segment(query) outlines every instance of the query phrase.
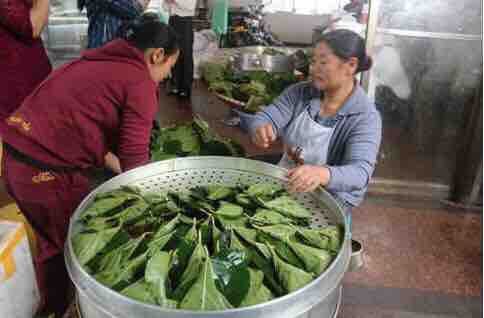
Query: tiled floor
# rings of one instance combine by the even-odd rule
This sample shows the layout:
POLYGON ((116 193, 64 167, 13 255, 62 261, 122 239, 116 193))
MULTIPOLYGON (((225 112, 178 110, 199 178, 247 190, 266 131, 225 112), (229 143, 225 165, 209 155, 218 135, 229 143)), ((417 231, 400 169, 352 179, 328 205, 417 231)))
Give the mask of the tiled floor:
MULTIPOLYGON (((379 197, 370 197, 363 205, 354 211, 354 237, 364 243, 366 266, 357 272, 348 273, 344 280, 342 307, 338 318, 476 318, 482 316, 482 210, 471 212, 442 206, 437 202, 425 202, 407 198, 398 200, 379 197)), ((193 101, 193 111, 209 121, 211 125, 222 135, 234 137, 244 145, 249 155, 263 154, 252 146, 238 128, 225 127, 220 121, 230 113, 228 108, 199 89, 194 92, 193 101)), ((192 105, 179 103, 172 97, 163 97, 160 108, 160 121, 163 126, 192 118, 192 105)), ((0 188, 0 206, 8 202, 5 192, 0 188)), ((270 152, 279 152, 277 147, 270 152)))
POLYGON ((366 254, 366 266, 357 272, 346 274, 341 316, 345 318, 354 317, 363 318, 370 317, 401 318, 408 317, 423 318, 446 317, 473 318, 482 316, 482 213, 469 214, 463 211, 455 210, 450 212, 444 209, 422 207, 418 208, 402 208, 396 201, 376 202, 370 198, 362 206, 354 211, 354 237, 364 243, 366 254))

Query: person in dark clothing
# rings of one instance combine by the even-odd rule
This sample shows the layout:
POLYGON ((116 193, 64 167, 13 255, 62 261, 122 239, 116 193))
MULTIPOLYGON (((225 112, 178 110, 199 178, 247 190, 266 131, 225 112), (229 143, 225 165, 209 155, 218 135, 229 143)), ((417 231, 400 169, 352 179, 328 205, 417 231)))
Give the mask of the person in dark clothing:
POLYGON ((169 93, 184 98, 190 98, 191 94, 193 79, 194 68, 193 55, 193 44, 194 40, 193 21, 193 17, 195 14, 197 4, 197 0, 165 0, 163 6, 170 16, 169 23, 179 35, 180 41, 181 54, 173 72, 169 87, 169 93))
POLYGON ((149 17, 139 17, 127 28, 124 39, 115 40, 98 49, 86 50, 80 58, 57 69, 25 100, 19 109, 9 116, 0 130, 5 144, 5 153, 2 159, 3 177, 7 189, 36 232, 39 254, 35 259, 38 283, 43 301, 43 313, 55 312, 58 317, 62 316, 68 304, 67 292, 69 281, 63 257, 63 253, 70 217, 76 208, 91 189, 90 171, 107 166, 118 173, 138 167, 149 162, 149 143, 152 124, 158 109, 158 84, 169 74, 179 55, 176 33, 167 25, 149 17))
POLYGON ((78 7, 80 11, 86 8, 89 22, 88 31, 88 48, 97 48, 116 38, 118 33, 118 29, 124 24, 131 20, 132 20, 141 15, 148 5, 151 0, 78 0, 78 7))

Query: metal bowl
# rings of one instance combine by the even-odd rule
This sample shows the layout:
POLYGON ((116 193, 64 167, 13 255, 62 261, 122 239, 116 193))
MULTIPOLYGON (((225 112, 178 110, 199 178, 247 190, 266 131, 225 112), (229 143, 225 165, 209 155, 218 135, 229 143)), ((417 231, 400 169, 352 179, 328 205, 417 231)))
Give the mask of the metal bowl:
POLYGON ((87 196, 77 209, 71 219, 65 250, 65 255, 68 272, 76 288, 79 299, 80 308, 83 318, 131 318, 135 317, 152 318, 168 317, 177 318, 256 318, 334 317, 339 305, 342 279, 349 266, 351 254, 351 240, 343 211, 331 195, 321 188, 312 193, 295 195, 295 199, 313 212, 312 227, 316 228, 329 224, 343 224, 345 231, 345 238, 340 252, 327 270, 310 284, 290 294, 259 305, 223 311, 205 312, 198 312, 182 310, 170 310, 139 302, 124 296, 100 284, 80 266, 72 246, 72 237, 81 230, 82 225, 78 221, 80 215, 93 200, 96 194, 112 190, 124 185, 138 186, 144 192, 169 190, 176 191, 185 190, 195 186, 203 186, 216 184, 231 186, 264 182, 279 184, 286 184, 287 169, 257 161, 239 158, 219 157, 190 157, 158 162, 127 172, 110 180, 99 187, 87 196))
POLYGON ((251 71, 264 70, 268 72, 291 72, 295 70, 295 66, 294 59, 292 55, 296 50, 281 47, 273 48, 286 54, 284 55, 276 55, 276 56, 264 54, 264 51, 273 47, 254 46, 256 47, 248 47, 237 50, 230 59, 233 67, 240 71, 251 71))

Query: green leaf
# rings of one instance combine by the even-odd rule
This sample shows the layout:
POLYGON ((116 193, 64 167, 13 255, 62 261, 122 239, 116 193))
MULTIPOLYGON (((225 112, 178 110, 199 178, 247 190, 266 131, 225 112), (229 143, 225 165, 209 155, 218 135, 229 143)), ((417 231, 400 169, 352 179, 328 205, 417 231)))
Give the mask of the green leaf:
POLYGON ((128 225, 136 223, 147 211, 149 206, 144 200, 140 199, 135 201, 128 207, 109 217, 99 217, 91 219, 87 222, 86 227, 89 229, 99 230, 103 230, 118 224, 128 225))
POLYGON ((143 197, 149 204, 153 206, 160 205, 160 204, 165 205, 168 201, 168 197, 166 194, 159 192, 151 192, 153 193, 148 193, 143 196, 143 197))
POLYGON ((224 199, 233 194, 233 189, 228 187, 216 185, 212 185, 214 186, 208 186, 206 187, 208 194, 207 199, 213 201, 218 201, 224 199))
POLYGON ((185 240, 196 243, 198 240, 198 235, 197 224, 196 219, 193 219, 193 224, 189 231, 188 231, 184 237, 185 240))
POLYGON ((199 242, 195 248, 188 262, 188 264, 181 277, 180 283, 179 283, 174 292, 173 297, 176 300, 182 300, 188 290, 193 285, 200 273, 203 263, 206 258, 205 252, 205 248, 201 242, 201 236, 199 242))
POLYGON ((150 285, 142 279, 141 279, 125 288, 120 293, 125 296, 141 302, 156 305, 157 303, 155 297, 152 295, 150 285))
POLYGON ((257 238, 257 232, 256 230, 243 227, 234 227, 234 231, 245 240, 249 242, 249 241, 253 241, 255 242, 257 238))
POLYGON ((247 226, 249 220, 247 216, 242 216, 237 218, 233 218, 221 216, 217 216, 216 218, 217 220, 222 226, 224 230, 229 230, 230 228, 237 227, 243 227, 247 226))
MULTIPOLYGON (((275 294, 280 296, 284 295, 284 290, 277 281, 275 277, 275 271, 273 265, 271 253, 269 249, 265 244, 259 243, 254 240, 251 240, 252 235, 246 231, 252 231, 254 230, 245 229, 246 233, 241 236, 247 244, 248 244, 252 247, 248 249, 250 262, 259 269, 263 271, 265 279, 268 285, 272 290, 275 294)), ((236 228, 235 230, 237 234, 244 233, 240 228, 236 228)))
POLYGON ((202 241, 204 245, 208 246, 210 251, 213 252, 216 250, 217 243, 219 240, 222 233, 221 232, 218 228, 215 223, 215 219, 211 216, 205 220, 201 225, 200 227, 200 231, 202 236, 202 241))
POLYGON ((250 276, 248 269, 248 256, 244 250, 229 250, 225 249, 213 256, 211 260, 218 288, 234 307, 238 307, 242 301, 246 296, 250 286, 249 282, 250 276))
POLYGON ((225 297, 217 288, 214 279, 215 274, 213 268, 212 263, 208 257, 208 251, 205 251, 201 271, 197 276, 198 276, 196 280, 184 297, 180 304, 180 309, 191 310, 211 311, 231 309, 232 307, 228 300, 225 297))
POLYGON ((247 249, 245 246, 239 239, 236 234, 232 234, 230 238, 230 249, 244 251, 248 250, 247 249))
POLYGON ((175 230, 163 236, 154 237, 148 244, 148 255, 151 256, 160 251, 172 240, 176 232, 175 233, 175 230))
POLYGON ((110 216, 114 214, 118 211, 117 209, 121 208, 125 202, 126 202, 130 199, 124 196, 122 197, 108 197, 94 201, 81 215, 81 220, 86 221, 93 218, 104 216, 110 216))
POLYGON ((117 227, 121 225, 120 220, 115 218, 105 218, 99 217, 97 218, 92 218, 87 221, 85 225, 85 230, 91 232, 100 232, 113 228, 117 227))
POLYGON ((319 275, 326 270, 326 268, 331 264, 333 257, 327 250, 319 249, 295 242, 287 241, 287 243, 289 246, 304 264, 304 268, 309 272, 319 275))
POLYGON ((317 248, 324 249, 329 249, 330 245, 330 238, 321 234, 320 233, 320 232, 316 230, 300 228, 301 227, 297 228, 297 236, 306 244, 317 248))
POLYGON ((210 85, 209 90, 214 91, 223 95, 227 97, 232 98, 233 97, 232 93, 235 87, 233 83, 225 81, 216 81, 218 82, 214 82, 210 83, 210 85))
POLYGON ((219 63, 215 63, 205 62, 201 64, 201 72, 203 79, 209 83, 209 84, 215 82, 224 80, 225 65, 219 63))
POLYGON ((115 190, 102 193, 96 195, 95 200, 95 201, 102 200, 108 198, 125 198, 128 200, 141 198, 141 191, 138 187, 134 186, 121 186, 120 188, 115 190))
POLYGON ((153 151, 151 154, 151 161, 154 162, 166 160, 178 158, 177 154, 169 154, 163 153, 159 151, 153 151))
POLYGON ((159 251, 152 256, 149 260, 146 267, 145 274, 145 280, 149 285, 152 292, 155 297, 157 304, 164 308, 176 308, 176 302, 167 298, 167 293, 168 275, 172 264, 173 258, 171 253, 163 252, 159 251))
POLYGON ((328 226, 319 230, 319 233, 324 236, 329 238, 330 242, 329 247, 330 250, 337 253, 340 249, 343 241, 343 231, 342 227, 338 226, 328 226))
POLYGON ((292 226, 284 224, 277 224, 279 225, 262 226, 264 227, 255 226, 253 227, 259 231, 259 233, 264 233, 278 239, 283 239, 290 238, 294 236, 296 232, 296 229, 292 226))
POLYGON ((193 217, 189 217, 183 214, 180 214, 179 218, 180 220, 180 225, 188 225, 191 229, 192 225, 197 223, 196 220, 197 219, 193 217))
POLYGON ((243 214, 243 208, 237 205, 231 203, 225 202, 221 202, 220 205, 219 209, 215 211, 215 214, 224 218, 232 219, 236 219, 242 216, 243 214))
POLYGON ((181 143, 181 148, 182 152, 186 153, 199 152, 200 150, 200 144, 201 140, 197 134, 192 128, 191 124, 177 126, 169 136, 170 141, 177 141, 181 143))
POLYGON ((96 271, 99 272, 106 270, 113 269, 118 269, 122 267, 135 253, 135 252, 139 247, 142 242, 146 237, 146 235, 143 235, 136 239, 131 240, 102 256, 96 264, 96 271))
MULTIPOLYGON (((173 289, 178 286, 181 281, 181 278, 186 269, 190 259, 197 245, 186 241, 183 238, 178 241, 176 246, 172 250, 174 251, 173 258, 172 267, 170 271, 170 279, 171 285, 173 289)), ((169 299, 175 299, 174 294, 174 290, 170 290, 169 299)))
POLYGON ((245 207, 252 207, 253 203, 251 200, 249 195, 245 193, 240 193, 236 195, 236 202, 242 206, 245 207))
POLYGON ((203 144, 202 145, 200 155, 203 156, 233 156, 231 145, 225 142, 226 141, 216 140, 212 140, 208 142, 203 144))
POLYGON ((132 233, 132 229, 134 231, 142 231, 141 233, 137 232, 135 233, 140 233, 137 235, 140 235, 146 232, 151 232, 153 228, 153 227, 158 226, 161 224, 162 219, 159 217, 150 216, 146 216, 146 217, 140 219, 130 226, 127 228, 129 228, 129 232, 132 233))
POLYGON ((277 253, 282 258, 287 262, 292 265, 300 268, 304 268, 304 265, 297 255, 290 247, 288 244, 288 239, 285 237, 280 237, 276 235, 267 234, 271 232, 269 231, 265 232, 259 231, 257 236, 259 241, 267 245, 274 246, 277 253))
POLYGON ((176 217, 166 224, 165 224, 161 226, 160 227, 155 234, 153 239, 156 239, 167 235, 168 234, 172 233, 176 228, 180 221, 180 217, 178 214, 176 217))
POLYGON ((275 195, 280 192, 284 190, 281 185, 276 185, 268 183, 258 183, 252 185, 248 188, 246 192, 249 196, 254 197, 265 197, 274 198, 275 195))
POLYGON ((285 216, 277 212, 265 209, 258 209, 255 215, 250 218, 251 225, 252 224, 258 226, 274 225, 283 224, 291 224, 294 222, 292 219, 285 216))
POLYGON ((147 261, 148 253, 145 253, 129 261, 121 268, 108 269, 98 273, 93 277, 100 283, 115 290, 121 290, 130 284, 131 284, 136 275, 137 274, 142 271, 147 261))
POLYGON ((312 275, 297 267, 291 265, 283 261, 277 254, 273 248, 270 249, 275 270, 279 282, 283 286, 287 293, 293 292, 301 288, 310 283, 313 279, 312 275))
POLYGON ((74 236, 72 242, 74 251, 81 265, 85 265, 91 260, 107 246, 121 231, 121 227, 117 227, 112 229, 106 230, 102 232, 88 233, 80 233, 74 236))
POLYGON ((270 290, 263 284, 264 276, 263 272, 255 269, 249 268, 250 276, 250 288, 246 296, 242 302, 241 302, 239 307, 246 307, 255 305, 267 302, 275 298, 270 290))
POLYGON ((133 223, 138 219, 144 215, 144 214, 147 210, 149 206, 149 205, 146 201, 142 200, 138 200, 132 205, 126 209, 121 212, 121 213, 114 216, 112 217, 118 219, 119 219, 122 224, 128 225, 133 223))
POLYGON ((311 214, 309 210, 308 210, 303 206, 289 196, 282 196, 268 202, 263 202, 263 204, 267 209, 274 210, 284 215, 292 218, 303 219, 307 219, 311 218, 311 214))

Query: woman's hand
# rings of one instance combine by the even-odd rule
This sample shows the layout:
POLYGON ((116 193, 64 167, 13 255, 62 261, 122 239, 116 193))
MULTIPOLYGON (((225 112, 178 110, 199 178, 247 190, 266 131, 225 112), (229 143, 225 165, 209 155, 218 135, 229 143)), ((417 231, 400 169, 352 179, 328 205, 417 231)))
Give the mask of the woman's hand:
POLYGON ((121 174, 122 172, 121 165, 118 157, 112 153, 110 152, 108 153, 107 153, 104 159, 105 161, 105 167, 117 174, 121 174))
POLYGON ((252 142, 257 146, 261 148, 265 149, 269 148, 276 139, 276 135, 273 128, 271 124, 264 124, 257 128, 253 137, 252 138, 252 142))
POLYGON ((30 11, 30 18, 32 26, 32 33, 33 31, 32 38, 39 38, 44 28, 48 22, 49 10, 49 0, 33 0, 32 4, 32 8, 30 11))
POLYGON ((321 166, 303 165, 296 168, 290 170, 288 174, 289 182, 289 191, 294 193, 295 192, 311 192, 315 190, 318 186, 325 186, 329 183, 330 179, 330 173, 328 168, 321 166))

